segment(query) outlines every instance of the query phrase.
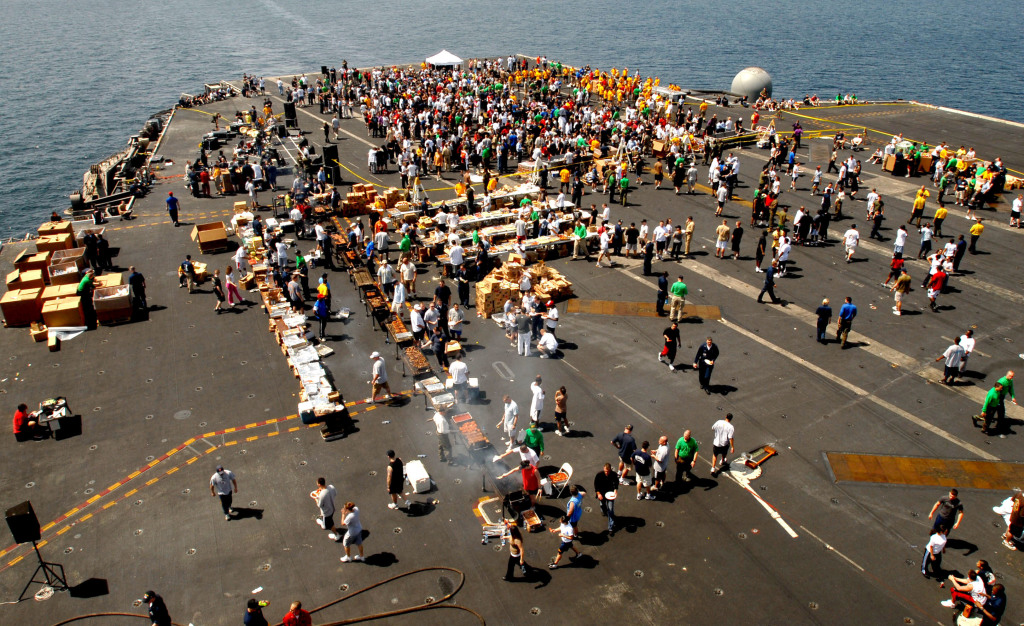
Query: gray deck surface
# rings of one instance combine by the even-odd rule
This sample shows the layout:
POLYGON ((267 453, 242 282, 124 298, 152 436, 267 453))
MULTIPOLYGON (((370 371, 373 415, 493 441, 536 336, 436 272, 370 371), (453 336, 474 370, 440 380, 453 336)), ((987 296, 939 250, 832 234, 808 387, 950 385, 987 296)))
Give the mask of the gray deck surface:
MULTIPOLYGON (((110 593, 91 598, 56 597, 0 607, 0 622, 44 625, 89 612, 126 611, 150 587, 163 595, 177 624, 240 624, 249 591, 262 586, 269 619, 280 619, 295 598, 311 608, 405 571, 440 565, 460 569, 467 579, 453 601, 480 613, 489 624, 679 622, 728 624, 953 623, 939 602, 949 596, 917 571, 930 526, 926 516, 942 489, 832 481, 824 451, 1022 461, 1020 409, 1011 406, 1007 436, 984 438, 969 421, 993 380, 1020 364, 1021 233, 1007 228, 1005 202, 980 241, 981 254, 967 256, 940 313, 927 311, 923 289, 910 293, 906 317, 891 315, 891 295, 883 288, 893 233, 921 180, 894 179, 866 164, 864 187, 877 186, 887 200, 886 243, 868 241, 862 201, 848 203, 850 219, 832 225, 833 241, 855 220, 863 233, 856 264, 843 264, 840 246, 794 249, 791 276, 777 280, 787 308, 754 303, 764 275, 753 273, 754 230, 747 227, 741 262, 713 258, 713 200, 705 194, 680 197, 647 184, 631 195, 628 209, 612 204, 612 220, 697 220, 696 257, 654 266, 686 277, 691 304, 720 306, 723 319, 684 324, 679 362, 686 363, 706 335, 721 346, 711 397, 699 392, 694 371, 671 371, 656 362, 664 319, 563 314, 564 359, 519 358, 493 323, 470 317, 468 366, 489 398, 468 408, 495 440, 501 395, 511 393, 526 413, 531 378, 541 373, 549 396, 544 421, 552 422, 553 392, 564 384, 578 437, 546 436, 545 466, 573 463, 576 481, 592 493, 594 473, 616 457, 609 441, 630 421, 638 439, 677 438, 689 427, 702 443, 698 485, 665 501, 637 502, 626 487, 617 503, 628 529, 608 539, 596 500, 582 518, 584 566, 546 570, 558 542, 549 532, 526 536, 527 560, 541 570, 534 582, 502 583, 506 555, 480 543, 480 522, 473 512, 481 494, 481 473, 461 447, 456 468, 436 463, 436 442, 420 397, 401 407, 351 407, 359 432, 331 443, 295 419, 189 442, 205 434, 294 414, 298 388, 259 308, 215 316, 209 283, 193 296, 178 288, 175 269, 186 253, 223 270, 229 254, 199 255, 186 226, 168 224, 163 201, 169 189, 181 197, 184 223, 226 219, 236 198, 189 198, 180 177, 163 180, 136 207, 137 220, 107 230, 121 268, 136 264, 149 283, 151 320, 87 332, 51 354, 20 328, 0 331, 5 363, 0 384, 9 408, 62 394, 85 420, 82 437, 18 444, 8 435, 0 444, 5 507, 30 498, 43 525, 63 519, 44 532, 43 556, 65 565, 70 584, 105 579, 110 593), (307 496, 321 475, 361 507, 371 564, 339 563, 340 550, 314 523, 316 508, 307 496), (770 443, 780 450, 747 491, 728 476, 710 479, 711 424, 729 411, 735 415, 737 453, 770 443), (437 492, 413 496, 413 513, 388 510, 383 478, 388 447, 410 462, 420 454, 437 484, 437 492), (825 295, 837 307, 848 294, 859 307, 851 349, 816 344, 808 317, 825 295), (978 344, 963 386, 937 386, 936 358, 956 335, 975 325, 978 344), (220 462, 238 475, 236 505, 262 514, 226 523, 208 489, 209 476, 220 462), (63 520, 64 515, 153 461, 155 466, 63 520)), ((977 146, 980 157, 1001 154, 1010 167, 1022 168, 1022 129, 917 107, 805 110, 922 139, 977 146)), ((1021 555, 1001 546, 1002 521, 992 511, 1010 492, 963 489, 966 519, 953 536, 943 565, 963 572, 986 558, 1008 588, 1008 624, 1024 620, 1021 555)), ((357 313, 347 322, 331 322, 328 366, 348 402, 366 397, 370 351, 383 348, 345 275, 332 275, 335 303, 357 313)), ((403 579, 315 615, 314 624, 417 605, 451 590, 458 576, 431 570, 403 579)), ((654 299, 654 283, 633 259, 611 269, 563 259, 551 263, 571 280, 578 298, 635 302, 654 299)), ((180 174, 210 122, 202 112, 178 110, 159 152, 177 163, 166 173, 180 174)), ((343 164, 374 184, 397 185, 398 174, 375 176, 365 171, 368 137, 361 122, 346 119, 340 146, 343 164)), ((0 557, 0 599, 15 599, 35 567, 24 545, 0 557)), ((434 610, 391 619, 387 623, 474 624, 469 612, 434 610)), ((739 195, 748 201, 766 152, 744 148, 739 195)), ((297 114, 312 141, 322 144, 318 107, 297 114)), ((944 233, 966 233, 963 210, 952 205, 944 233)), ((202 108, 228 117, 250 102, 238 98, 202 108)), ((409 389, 392 351, 387 352, 393 390, 409 389)), ((725 216, 749 222, 749 205, 731 202, 725 216)), ((783 203, 811 203, 806 176, 799 194, 783 194, 783 203)), ((566 502, 541 501, 548 525, 566 502)), ((8 272, 18 245, 6 246, 0 268, 8 272)), ((916 288, 926 266, 908 261, 916 288)), ((419 280, 424 284, 438 273, 430 266, 419 280)), ((605 201, 589 192, 584 203, 605 201)))

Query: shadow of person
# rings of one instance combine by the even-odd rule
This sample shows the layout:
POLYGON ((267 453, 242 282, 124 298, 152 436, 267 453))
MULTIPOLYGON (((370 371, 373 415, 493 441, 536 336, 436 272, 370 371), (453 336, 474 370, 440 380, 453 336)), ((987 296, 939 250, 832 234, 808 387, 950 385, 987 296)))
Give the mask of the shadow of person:
POLYGON ((244 519, 253 518, 257 520, 262 520, 264 509, 248 508, 238 508, 236 507, 232 516, 232 521, 242 520, 244 519))
POLYGON ((393 553, 386 552, 367 555, 364 562, 369 565, 380 567, 389 567, 399 562, 397 558, 393 553))

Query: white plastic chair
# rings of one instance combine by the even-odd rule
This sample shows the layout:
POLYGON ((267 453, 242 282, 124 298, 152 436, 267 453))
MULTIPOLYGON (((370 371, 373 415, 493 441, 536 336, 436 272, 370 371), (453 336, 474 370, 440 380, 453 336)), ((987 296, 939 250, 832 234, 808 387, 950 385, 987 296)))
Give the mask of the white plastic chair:
POLYGON ((551 483, 552 489, 555 493, 554 497, 561 497, 564 491, 570 487, 573 470, 572 466, 567 462, 562 464, 558 471, 554 474, 549 475, 548 478, 551 483), (554 477, 558 474, 563 474, 565 477, 555 481, 554 477))

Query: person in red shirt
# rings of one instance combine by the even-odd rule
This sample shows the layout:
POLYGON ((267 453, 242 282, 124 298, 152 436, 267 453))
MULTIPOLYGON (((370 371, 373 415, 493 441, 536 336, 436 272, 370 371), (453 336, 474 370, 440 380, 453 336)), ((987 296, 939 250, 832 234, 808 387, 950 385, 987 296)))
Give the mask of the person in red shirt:
POLYGON ((39 426, 36 420, 30 419, 27 405, 23 403, 18 405, 17 410, 14 415, 13 422, 13 432, 17 441, 22 442, 34 439, 42 439, 42 430, 39 426))
POLYGON ((296 601, 291 604, 289 612, 282 619, 283 626, 312 626, 311 616, 309 612, 301 608, 301 602, 296 601))
POLYGON ((946 272, 941 267, 929 278, 927 295, 929 300, 929 306, 933 311, 937 311, 936 297, 943 290, 947 276, 946 272))

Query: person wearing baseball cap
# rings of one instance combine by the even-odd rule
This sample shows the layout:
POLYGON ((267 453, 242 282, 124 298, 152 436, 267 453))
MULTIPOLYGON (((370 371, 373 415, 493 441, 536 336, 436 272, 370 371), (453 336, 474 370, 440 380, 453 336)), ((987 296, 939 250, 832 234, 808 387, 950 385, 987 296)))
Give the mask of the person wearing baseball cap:
POLYGON ((211 496, 219 496, 226 522, 231 520, 232 506, 232 494, 237 492, 237 483, 235 475, 230 470, 226 470, 222 465, 218 465, 215 472, 210 479, 211 496))
POLYGON ((247 626, 270 626, 262 612, 262 608, 268 604, 267 602, 259 601, 255 598, 250 598, 247 602, 246 612, 243 623, 247 626))
POLYGON ((371 397, 366 401, 375 403, 381 390, 387 391, 383 399, 388 400, 392 399, 392 393, 389 386, 387 377, 386 362, 377 351, 371 353, 370 357, 373 362, 372 370, 371 391, 371 397))
POLYGON ((151 590, 147 590, 143 596, 143 600, 148 606, 148 613, 152 626, 172 626, 172 621, 162 597, 151 590))
POLYGON ((559 313, 553 300, 548 300, 545 306, 547 310, 543 316, 545 320, 545 324, 544 327, 549 335, 555 336, 555 330, 556 330, 559 318, 559 313))

